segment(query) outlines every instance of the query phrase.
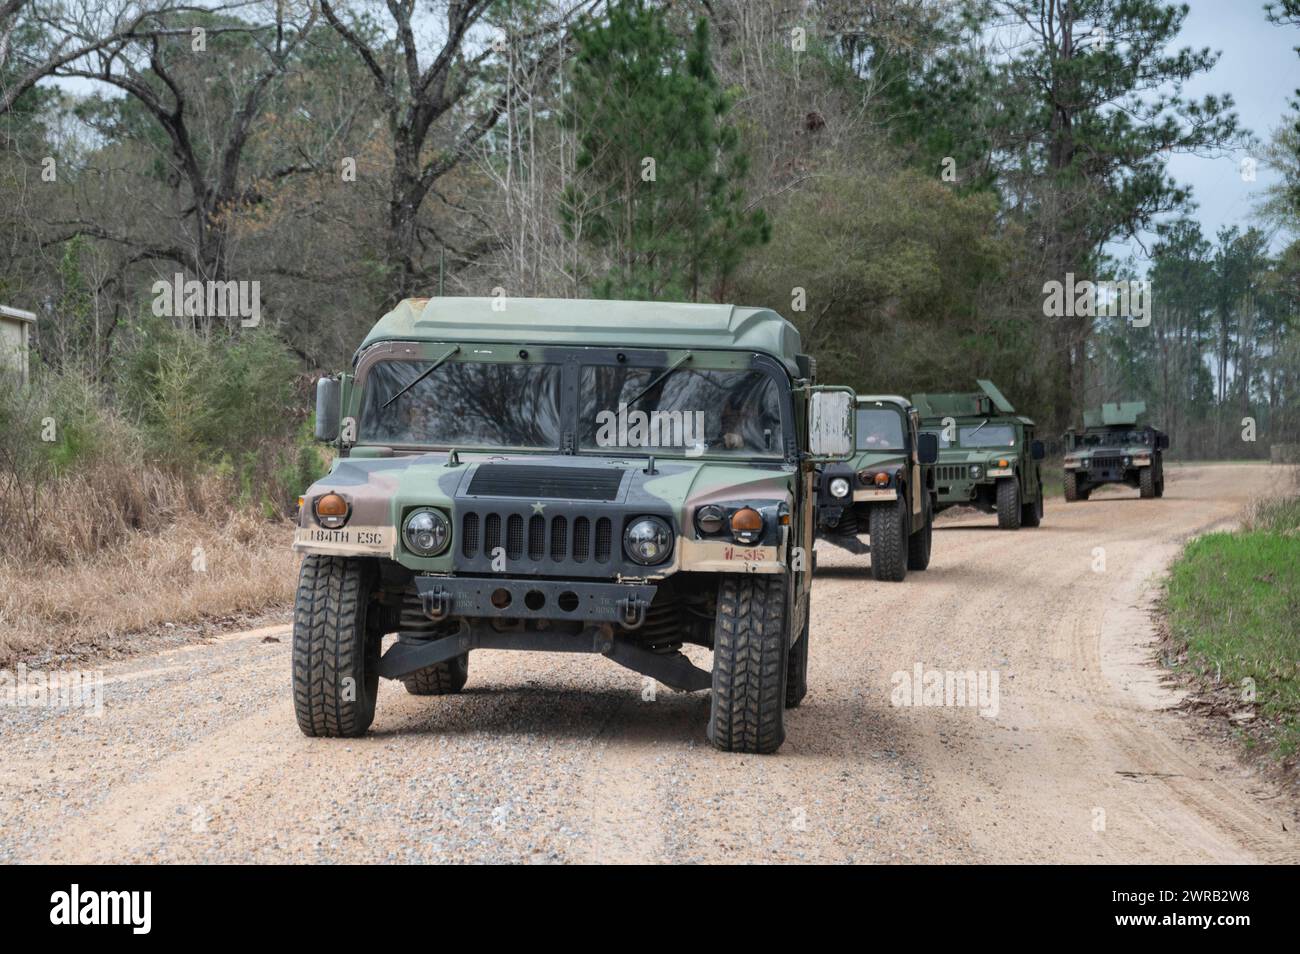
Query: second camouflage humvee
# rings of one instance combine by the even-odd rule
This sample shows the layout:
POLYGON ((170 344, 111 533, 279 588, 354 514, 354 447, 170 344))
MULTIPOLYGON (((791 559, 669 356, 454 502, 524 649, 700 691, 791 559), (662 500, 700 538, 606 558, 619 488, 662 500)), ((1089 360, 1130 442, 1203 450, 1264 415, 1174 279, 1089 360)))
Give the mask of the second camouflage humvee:
POLYGON ((978 379, 979 393, 917 394, 911 400, 920 411, 924 429, 938 436, 940 448, 935 473, 937 512, 962 504, 997 515, 1000 529, 1039 526, 1043 515, 1043 493, 1040 461, 1045 457, 1045 445, 1034 437, 1034 421, 1019 414, 990 380, 978 379))
POLYGON ((1162 497, 1164 492, 1163 453, 1169 446, 1169 436, 1151 425, 1138 423, 1146 411, 1145 402, 1104 403, 1099 410, 1085 411, 1083 432, 1067 431, 1065 437, 1066 451, 1064 459, 1064 497, 1070 502, 1088 499, 1093 489, 1107 483, 1123 483, 1138 489, 1142 498, 1162 497))
POLYGON ((824 465, 820 471, 818 520, 820 537, 853 553, 871 553, 871 572, 875 580, 904 581, 908 570, 927 570, 930 561, 935 500, 933 465, 938 457, 938 438, 920 430, 920 415, 908 399, 890 394, 856 397, 855 454, 847 463, 824 465), (858 535, 868 533, 869 544, 863 544, 858 535))
POLYGON ((400 680, 416 695, 456 693, 467 683, 470 653, 479 648, 595 653, 681 691, 712 689, 707 737, 720 750, 772 752, 784 741, 784 708, 798 706, 806 691, 816 465, 846 459, 852 448, 852 391, 814 386, 814 369, 793 326, 771 310, 720 305, 535 299, 435 298, 404 300, 375 324, 354 357, 352 371, 317 383, 317 436, 338 448, 333 468, 304 494, 293 548, 303 555, 294 619, 293 684, 297 723, 308 736, 358 736, 372 724, 380 676, 400 680), (685 643, 712 649, 711 670, 698 668, 682 650, 685 643))

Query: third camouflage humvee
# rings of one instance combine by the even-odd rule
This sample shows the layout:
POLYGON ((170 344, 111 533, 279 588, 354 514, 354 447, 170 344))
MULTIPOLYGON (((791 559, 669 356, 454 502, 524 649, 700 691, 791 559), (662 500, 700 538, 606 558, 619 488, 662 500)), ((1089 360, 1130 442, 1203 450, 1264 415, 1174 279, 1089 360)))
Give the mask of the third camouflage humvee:
POLYGON ((1071 502, 1088 499, 1092 490, 1105 483, 1123 483, 1138 489, 1142 498, 1162 497, 1164 492, 1163 451, 1169 447, 1168 435, 1152 426, 1137 423, 1146 411, 1145 402, 1104 403, 1099 410, 1085 412, 1083 432, 1067 431, 1065 437, 1066 451, 1064 461, 1064 497, 1071 502))
POLYGON ((820 472, 818 520, 820 537, 853 553, 870 553, 874 580, 903 581, 908 570, 926 570, 930 562, 933 518, 935 511, 933 465, 938 457, 938 438, 920 430, 920 415, 908 399, 890 394, 856 397, 856 453, 849 462, 823 465, 820 472), (858 535, 868 533, 869 544, 862 544, 858 535))
POLYGON ((784 741, 784 708, 797 706, 806 692, 815 467, 847 458, 852 449, 852 391, 816 387, 796 329, 772 310, 707 304, 487 298, 435 298, 404 300, 375 324, 354 357, 352 371, 317 383, 317 436, 338 448, 333 468, 303 496, 294 548, 303 555, 294 619, 293 686, 298 726, 309 736, 361 736, 373 721, 379 676, 400 680, 416 695, 456 693, 466 684, 470 652, 479 648, 596 653, 679 690, 713 690, 707 737, 724 751, 771 752, 784 741), (684 643, 713 649, 711 671, 697 667, 682 650, 684 643))
POLYGON ((939 437, 939 461, 935 468, 937 511, 964 504, 997 515, 1000 529, 1039 526, 1043 515, 1043 494, 1040 462, 1045 455, 1044 443, 1034 438, 1034 421, 1019 415, 991 381, 980 379, 978 393, 916 394, 911 399, 922 415, 922 426, 939 437))

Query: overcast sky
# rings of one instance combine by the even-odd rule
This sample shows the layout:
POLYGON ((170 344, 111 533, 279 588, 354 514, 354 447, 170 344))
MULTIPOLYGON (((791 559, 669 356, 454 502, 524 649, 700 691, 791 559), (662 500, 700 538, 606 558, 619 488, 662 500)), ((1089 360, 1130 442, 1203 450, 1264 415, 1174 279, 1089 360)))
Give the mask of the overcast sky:
MULTIPOLYGON (((1264 0, 1186 0, 1190 7, 1178 44, 1199 49, 1207 46, 1222 53, 1214 69, 1188 83, 1184 91, 1190 99, 1212 93, 1231 93, 1241 124, 1265 142, 1280 123, 1296 88, 1300 86, 1300 58, 1293 48, 1300 45, 1300 28, 1271 24, 1264 16, 1264 0)), ((1243 181, 1239 167, 1245 151, 1220 158, 1179 155, 1171 157, 1168 169, 1175 181, 1191 185, 1203 234, 1212 241, 1220 227, 1236 225, 1244 229, 1253 220, 1252 209, 1266 186, 1279 178, 1262 164, 1258 166, 1256 182, 1243 181)), ((1284 243, 1281 235, 1274 241, 1275 249, 1284 243)))

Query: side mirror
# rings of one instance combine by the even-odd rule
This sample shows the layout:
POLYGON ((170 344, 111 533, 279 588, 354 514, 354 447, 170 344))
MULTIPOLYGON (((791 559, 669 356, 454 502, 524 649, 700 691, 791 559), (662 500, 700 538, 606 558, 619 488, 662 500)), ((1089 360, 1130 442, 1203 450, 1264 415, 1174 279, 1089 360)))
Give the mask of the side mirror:
POLYGON ((939 458, 939 440, 938 435, 930 432, 920 432, 918 436, 918 459, 921 464, 928 465, 936 463, 939 458))
POLYGON ((1040 440, 1035 439, 1031 441, 1030 450, 1032 459, 1037 460, 1043 460, 1046 455, 1046 449, 1044 443, 1040 440))
POLYGON ((315 438, 319 441, 332 442, 338 438, 340 422, 341 404, 341 382, 336 378, 323 377, 317 380, 316 402, 315 438))
POLYGON ((1162 433, 1157 436, 1157 447, 1162 450, 1170 448, 1170 440, 1167 434, 1162 433))
POLYGON ((854 453, 855 405, 855 394, 847 388, 815 388, 810 391, 808 415, 809 433, 809 452, 812 457, 827 461, 845 461, 854 453))

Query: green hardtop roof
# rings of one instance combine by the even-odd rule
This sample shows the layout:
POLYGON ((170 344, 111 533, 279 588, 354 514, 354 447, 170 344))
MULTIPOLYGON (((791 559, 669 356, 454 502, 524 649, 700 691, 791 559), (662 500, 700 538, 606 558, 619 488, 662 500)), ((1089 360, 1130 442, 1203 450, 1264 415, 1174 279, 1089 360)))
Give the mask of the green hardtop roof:
POLYGON ((1084 414, 1085 428, 1093 428, 1137 425, 1146 412, 1146 404, 1142 401, 1128 402, 1104 403, 1099 410, 1086 410, 1084 414))
POLYGON ((899 395, 885 394, 863 395, 860 394, 855 397, 858 404, 862 404, 870 402, 882 402, 899 404, 906 408, 912 407, 912 402, 907 398, 899 395))
POLYGON ((380 319, 363 340, 361 349, 376 342, 392 340, 515 342, 538 345, 593 346, 658 349, 720 349, 762 352, 781 360, 793 375, 799 375, 796 359, 801 347, 800 334, 792 324, 770 309, 719 304, 677 303, 608 300, 462 297, 404 299, 380 319))

